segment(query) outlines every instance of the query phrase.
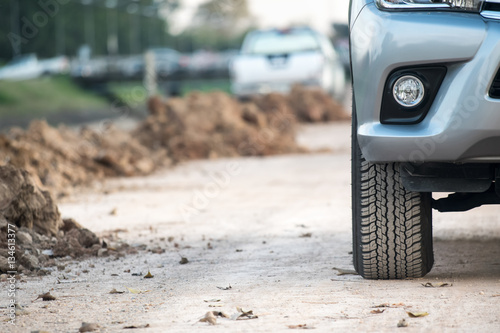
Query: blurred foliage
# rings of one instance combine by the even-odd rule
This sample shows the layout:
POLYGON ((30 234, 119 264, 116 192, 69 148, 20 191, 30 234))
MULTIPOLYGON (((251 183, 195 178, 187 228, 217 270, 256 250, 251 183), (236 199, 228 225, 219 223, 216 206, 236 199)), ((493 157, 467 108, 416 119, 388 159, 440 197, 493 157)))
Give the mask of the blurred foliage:
POLYGON ((200 48, 216 50, 231 49, 236 49, 240 47, 245 34, 255 26, 255 22, 249 12, 247 0, 210 0, 201 4, 197 9, 193 19, 192 23, 178 38, 181 42, 180 49, 184 51, 193 51, 200 48))
POLYGON ((8 0, 0 0, 0 63, 8 61, 18 54, 36 53, 40 58, 47 58, 59 55, 76 56, 79 48, 83 45, 89 45, 93 55, 106 55, 115 51, 120 54, 139 54, 151 47, 169 47, 184 52, 191 52, 201 48, 216 50, 239 48, 246 32, 254 27, 254 21, 249 12, 247 0, 207 0, 198 7, 191 24, 184 32, 176 36, 169 34, 168 16, 184 4, 182 0, 36 0, 30 1, 8 0))
POLYGON ((75 56, 80 46, 87 44, 91 47, 93 55, 102 55, 108 53, 108 36, 117 33, 118 49, 119 54, 141 53, 149 47, 167 45, 171 39, 168 33, 168 25, 166 21, 158 16, 159 12, 167 13, 176 9, 179 4, 179 0, 164 0, 160 1, 150 0, 40 0, 34 1, 0 0, 0 59, 7 60, 18 54, 35 53, 42 58, 46 58, 61 55, 75 56))

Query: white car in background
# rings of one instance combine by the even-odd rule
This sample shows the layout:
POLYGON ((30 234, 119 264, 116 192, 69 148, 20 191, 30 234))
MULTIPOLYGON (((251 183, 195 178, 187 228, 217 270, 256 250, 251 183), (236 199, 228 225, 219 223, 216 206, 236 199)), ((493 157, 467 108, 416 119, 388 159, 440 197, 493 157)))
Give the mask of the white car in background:
POLYGON ((15 58, 0 69, 0 80, 24 80, 33 79, 38 77, 42 75, 43 71, 43 67, 40 65, 36 55, 34 54, 27 54, 15 58))
POLYGON ((44 75, 55 75, 67 73, 69 70, 69 62, 66 56, 61 56, 40 60, 38 59, 36 54, 26 54, 15 58, 3 67, 0 70, 0 80, 25 80, 34 79, 44 75))
POLYGON ((232 92, 241 99, 258 94, 264 94, 273 92, 288 93, 294 84, 299 84, 312 87, 319 87, 337 99, 342 99, 344 95, 346 86, 345 74, 341 61, 327 36, 311 29, 302 27, 282 30, 277 29, 265 30, 257 30, 249 33, 245 38, 239 55, 234 58, 230 70, 232 82, 232 92))

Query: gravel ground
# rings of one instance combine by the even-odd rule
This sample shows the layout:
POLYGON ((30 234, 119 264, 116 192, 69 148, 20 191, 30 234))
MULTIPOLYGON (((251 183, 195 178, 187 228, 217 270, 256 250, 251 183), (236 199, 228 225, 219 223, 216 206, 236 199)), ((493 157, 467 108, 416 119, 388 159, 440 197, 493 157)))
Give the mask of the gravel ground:
MULTIPOLYGON (((44 277, 25 277, 17 283, 16 298, 25 309, 18 312, 15 326, 8 324, 5 296, 0 300, 0 332, 29 332, 39 330, 51 332, 78 332, 83 322, 96 323, 100 332, 119 332, 130 326, 138 327, 132 332, 213 332, 223 330, 233 332, 288 332, 292 329, 315 328, 319 332, 343 331, 376 332, 499 332, 500 328, 500 216, 498 206, 485 207, 461 214, 434 214, 435 267, 426 278, 400 281, 367 281, 352 273, 351 244, 349 124, 303 126, 298 141, 314 149, 330 148, 331 152, 261 158, 225 159, 189 162, 147 177, 112 180, 71 196, 60 204, 62 215, 73 218, 100 235, 118 237, 137 249, 138 254, 123 257, 108 249, 111 255, 82 261, 62 260, 59 269, 44 277), (199 321, 209 311, 223 312, 234 318, 242 314, 237 307, 246 313, 251 310, 259 318, 243 320, 219 317, 216 326, 199 321), (51 301, 35 300, 38 295, 49 291, 57 300, 51 301), (427 316, 411 319, 406 312, 427 312, 427 316), (427 283, 447 283, 442 288, 423 287, 427 283), (405 328, 396 327, 403 318, 409 326, 405 328), (149 270, 154 278, 144 279, 149 270), (124 293, 110 294, 113 289, 124 293)), ((8 281, 0 283, 4 295, 8 290, 8 281)))

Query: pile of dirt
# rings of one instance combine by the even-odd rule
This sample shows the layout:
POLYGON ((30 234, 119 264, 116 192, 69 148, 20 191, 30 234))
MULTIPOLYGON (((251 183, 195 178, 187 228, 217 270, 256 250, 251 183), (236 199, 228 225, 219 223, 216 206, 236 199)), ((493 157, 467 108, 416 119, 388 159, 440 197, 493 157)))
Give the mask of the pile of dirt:
POLYGON ((343 120, 348 118, 342 108, 322 91, 295 86, 290 95, 271 94, 254 98, 251 102, 241 103, 221 91, 208 94, 193 93, 184 98, 163 99, 155 96, 147 102, 151 114, 131 132, 118 129, 110 125, 104 125, 97 129, 83 128, 78 132, 63 126, 55 128, 42 121, 34 121, 26 131, 14 127, 6 135, 0 134, 0 166, 9 164, 26 170, 32 174, 37 185, 42 186, 58 196, 70 194, 74 187, 84 185, 109 177, 147 175, 156 169, 179 161, 208 158, 246 156, 262 156, 306 151, 295 142, 295 130, 297 119, 301 121, 324 121, 343 120))
POLYGON ((342 105, 320 89, 312 89, 297 85, 292 88, 291 92, 287 97, 288 102, 299 122, 320 122, 343 121, 350 120, 350 117, 346 112, 342 105))
POLYGON ((84 127, 79 133, 63 126, 58 128, 50 127, 45 121, 34 121, 26 131, 14 128, 7 135, 0 135, 0 165, 10 165, 27 170, 34 176, 36 185, 44 187, 58 194, 68 194, 74 186, 87 185, 96 180, 101 180, 106 177, 121 176, 144 175, 151 173, 158 165, 166 165, 169 161, 165 156, 151 153, 149 149, 143 146, 128 133, 109 126, 95 131, 84 127))
POLYGON ((149 104, 150 116, 133 132, 133 136, 139 140, 143 145, 154 150, 166 150, 169 157, 176 161, 207 158, 245 156, 261 156, 305 151, 295 143, 295 118, 284 96, 273 94, 261 98, 251 103, 242 104, 226 94, 219 92, 209 94, 193 93, 184 98, 175 98, 166 100, 159 97, 150 98, 149 104))
POLYGON ((73 220, 63 220, 52 196, 49 192, 41 190, 36 184, 32 176, 25 170, 8 165, 0 167, 0 273, 11 271, 23 272, 30 271, 37 271, 53 257, 80 257, 86 255, 97 255, 101 247, 100 242, 96 235, 90 231, 83 228, 73 220))

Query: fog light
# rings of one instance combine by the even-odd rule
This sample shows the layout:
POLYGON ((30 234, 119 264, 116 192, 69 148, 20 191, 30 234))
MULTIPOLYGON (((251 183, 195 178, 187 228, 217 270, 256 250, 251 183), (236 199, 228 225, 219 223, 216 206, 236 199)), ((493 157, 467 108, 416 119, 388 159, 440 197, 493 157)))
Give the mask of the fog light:
POLYGON ((416 106, 421 103, 424 97, 424 86, 422 82, 419 78, 411 75, 405 75, 396 81, 393 87, 393 95, 396 101, 401 105, 405 107, 412 107, 416 106))

